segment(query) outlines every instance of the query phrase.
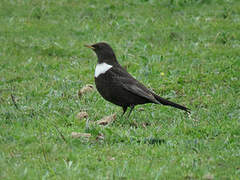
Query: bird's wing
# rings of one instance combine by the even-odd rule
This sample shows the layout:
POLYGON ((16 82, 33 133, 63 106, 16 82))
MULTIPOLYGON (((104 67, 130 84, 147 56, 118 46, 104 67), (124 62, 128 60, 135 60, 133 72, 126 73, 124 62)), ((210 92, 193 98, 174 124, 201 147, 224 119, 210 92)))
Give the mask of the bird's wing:
POLYGON ((155 103, 159 104, 159 103, 149 91, 146 91, 146 88, 141 88, 143 87, 138 84, 139 83, 135 83, 133 84, 132 82, 128 83, 127 81, 123 81, 122 84, 124 88, 128 91, 129 91, 134 94, 147 99, 152 102, 155 103))
POLYGON ((146 88, 143 84, 138 81, 133 77, 124 69, 114 69, 114 71, 115 77, 124 89, 136 95, 146 99, 150 101, 151 102, 159 104, 159 103, 155 98, 150 90, 146 88))

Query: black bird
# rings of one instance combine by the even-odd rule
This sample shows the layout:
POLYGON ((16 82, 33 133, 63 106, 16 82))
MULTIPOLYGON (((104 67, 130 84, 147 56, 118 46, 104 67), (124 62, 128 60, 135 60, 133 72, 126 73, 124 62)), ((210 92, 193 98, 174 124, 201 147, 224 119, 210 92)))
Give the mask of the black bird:
POLYGON ((96 87, 99 92, 105 100, 109 101, 114 104, 123 107, 123 116, 126 111, 128 107, 130 107, 129 116, 136 105, 148 103, 152 103, 166 105, 174 107, 185 111, 190 113, 190 109, 183 106, 167 100, 157 95, 146 87, 127 72, 118 62, 114 53, 113 49, 107 43, 102 42, 91 45, 84 45, 87 47, 92 49, 96 54, 98 58, 98 62, 95 71, 95 81, 96 87))

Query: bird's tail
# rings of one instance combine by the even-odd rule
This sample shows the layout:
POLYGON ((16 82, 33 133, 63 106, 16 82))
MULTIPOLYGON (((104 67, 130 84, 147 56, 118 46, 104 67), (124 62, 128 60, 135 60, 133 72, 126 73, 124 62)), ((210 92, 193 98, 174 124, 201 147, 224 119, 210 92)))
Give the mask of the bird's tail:
POLYGON ((160 103, 164 105, 172 106, 173 107, 186 111, 188 113, 190 113, 190 109, 176 103, 172 102, 160 97, 161 96, 159 96, 155 94, 153 94, 156 100, 160 103))

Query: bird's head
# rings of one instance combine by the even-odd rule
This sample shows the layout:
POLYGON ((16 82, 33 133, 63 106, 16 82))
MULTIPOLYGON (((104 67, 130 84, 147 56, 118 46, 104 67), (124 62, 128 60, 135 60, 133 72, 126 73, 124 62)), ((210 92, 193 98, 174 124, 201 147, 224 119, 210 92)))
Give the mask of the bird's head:
POLYGON ((97 43, 92 45, 85 45, 85 47, 91 48, 96 54, 98 58, 98 63, 104 63, 104 62, 108 64, 113 65, 117 63, 118 63, 116 59, 116 57, 112 48, 111 47, 111 46, 104 42, 99 42, 101 43, 97 43))

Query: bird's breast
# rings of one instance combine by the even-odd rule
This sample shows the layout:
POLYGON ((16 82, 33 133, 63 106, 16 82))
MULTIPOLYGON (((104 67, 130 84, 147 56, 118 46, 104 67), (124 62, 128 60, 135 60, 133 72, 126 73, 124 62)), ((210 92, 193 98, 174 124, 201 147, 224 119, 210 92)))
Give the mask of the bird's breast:
POLYGON ((111 100, 113 96, 113 87, 112 89, 113 83, 110 71, 107 72, 103 74, 99 74, 98 76, 95 76, 95 81, 96 87, 98 91, 106 100, 111 101, 111 100))

